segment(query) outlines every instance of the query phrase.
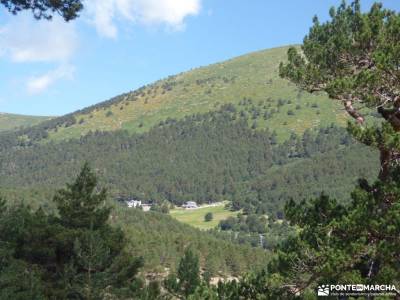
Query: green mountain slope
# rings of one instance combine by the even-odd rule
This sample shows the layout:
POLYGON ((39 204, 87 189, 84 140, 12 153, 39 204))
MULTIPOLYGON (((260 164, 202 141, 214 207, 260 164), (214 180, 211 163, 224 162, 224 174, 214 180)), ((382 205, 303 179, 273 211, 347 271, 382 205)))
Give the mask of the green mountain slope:
POLYGON ((186 248, 190 245, 199 254, 201 266, 206 271, 210 272, 212 276, 221 275, 238 275, 249 270, 260 269, 264 267, 271 256, 271 252, 266 252, 259 248, 253 248, 247 245, 240 245, 230 242, 230 236, 222 234, 211 234, 181 223, 169 216, 161 213, 149 212, 145 213, 136 209, 116 208, 113 221, 117 225, 122 227, 126 233, 129 241, 129 249, 133 255, 145 257, 145 270, 153 270, 157 269, 164 273, 166 271, 159 267, 166 267, 170 269, 175 269, 186 248))
MULTIPOLYGON (((140 256, 144 258, 145 267, 140 270, 145 274, 155 272, 160 276, 165 276, 168 269, 174 270, 187 247, 193 247, 199 256, 202 269, 214 276, 235 275, 264 267, 271 256, 271 252, 256 249, 247 244, 235 240, 233 236, 229 234, 203 231, 181 223, 168 215, 155 212, 146 212, 136 209, 129 209, 112 200, 110 203, 114 208, 110 219, 110 223, 123 229, 128 240, 128 251, 135 257, 140 256)), ((40 206, 46 213, 53 213, 56 207, 53 201, 54 191, 47 190, 42 188, 36 190, 19 188, 15 190, 0 188, 0 194, 10 203, 18 204, 21 200, 36 210, 40 206)))
POLYGON ((110 188, 114 197, 132 197, 145 201, 153 201, 160 204, 166 201, 179 205, 187 201, 195 201, 199 203, 217 202, 227 200, 232 201, 237 209, 245 207, 272 215, 282 209, 285 201, 291 198, 301 199, 310 197, 324 191, 343 200, 360 176, 375 177, 374 172, 378 157, 368 149, 364 151, 370 155, 357 156, 360 145, 354 143, 342 128, 332 127, 321 129, 313 133, 310 129, 302 135, 293 134, 285 143, 277 143, 275 135, 268 130, 256 129, 248 126, 248 118, 229 104, 219 111, 194 115, 183 120, 158 126, 143 134, 130 134, 125 131, 119 131, 103 133, 99 132, 88 135, 82 138, 3 150, 0 159, 0 186, 6 188, 37 188, 41 186, 47 189, 59 187, 72 178, 84 161, 89 161, 97 171, 103 184, 110 188), (339 182, 331 187, 331 182, 339 182))
POLYGON ((328 99, 323 95, 312 95, 299 91, 294 85, 278 77, 278 67, 280 62, 285 60, 287 47, 282 47, 248 54, 227 61, 196 69, 170 77, 139 89, 133 92, 127 93, 85 109, 49 122, 45 127, 51 139, 60 140, 67 138, 78 137, 91 131, 111 131, 119 129, 126 129, 132 132, 144 132, 160 122, 169 118, 180 119, 187 115, 206 112, 215 110, 223 104, 232 103, 237 106, 245 100, 247 104, 258 105, 270 113, 270 118, 258 121, 258 126, 272 128, 277 131, 279 138, 287 138, 292 130, 298 134, 309 128, 328 125, 332 123, 344 124, 344 113, 333 101, 319 101, 328 99))
MULTIPOLYGON (((285 59, 287 48, 278 48, 250 54, 221 63, 183 73, 68 115, 52 119, 25 129, 0 133, 0 193, 11 202, 23 201, 50 211, 54 208, 49 200, 55 190, 74 178, 84 161, 88 161, 99 176, 101 185, 108 187, 113 200, 131 197, 161 205, 168 203, 178 205, 190 200, 202 203, 229 201, 234 210, 256 215, 281 216, 284 203, 291 198, 299 200, 315 196, 324 191, 344 202, 359 176, 374 178, 378 157, 367 148, 363 157, 358 155, 360 146, 350 139, 344 129, 330 124, 343 125, 346 117, 340 107, 322 95, 309 95, 278 77, 277 69, 280 61, 285 59)), ((236 274, 265 264, 265 253, 259 251, 255 260, 251 262, 253 251, 249 247, 239 248, 206 233, 177 222, 170 217, 157 214, 146 214, 117 206, 112 221, 124 228, 130 238, 130 251, 135 255, 144 255, 148 269, 164 272, 163 268, 174 268, 185 247, 190 244, 200 251, 203 267, 209 265, 215 273, 236 274)))
POLYGON ((0 113, 0 131, 5 131, 15 129, 22 126, 22 127, 26 127, 38 124, 38 123, 51 119, 50 117, 37 116, 33 116, 21 115, 4 113, 0 113))

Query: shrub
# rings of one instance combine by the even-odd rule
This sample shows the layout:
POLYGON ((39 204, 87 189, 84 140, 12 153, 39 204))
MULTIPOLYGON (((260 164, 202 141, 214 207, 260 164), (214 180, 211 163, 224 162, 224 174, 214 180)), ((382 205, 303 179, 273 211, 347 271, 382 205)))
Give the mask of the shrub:
POLYGON ((209 212, 205 214, 204 218, 205 222, 209 222, 213 220, 213 216, 212 212, 209 212))

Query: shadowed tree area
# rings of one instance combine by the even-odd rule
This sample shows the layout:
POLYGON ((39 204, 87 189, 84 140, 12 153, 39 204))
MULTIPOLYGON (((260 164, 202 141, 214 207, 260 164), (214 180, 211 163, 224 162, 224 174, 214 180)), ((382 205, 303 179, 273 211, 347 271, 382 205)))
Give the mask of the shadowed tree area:
POLYGON ((143 264, 142 259, 133 257, 125 251, 126 240, 121 229, 112 227, 107 223, 110 213, 110 208, 106 206, 105 202, 107 195, 105 190, 96 193, 97 179, 86 163, 75 181, 57 193, 54 199, 60 215, 47 215, 41 209, 34 211, 23 205, 6 207, 5 201, 0 201, 0 299, 102 299, 109 297, 125 299, 131 297, 139 298, 148 292, 141 282, 135 278, 139 269, 143 264))

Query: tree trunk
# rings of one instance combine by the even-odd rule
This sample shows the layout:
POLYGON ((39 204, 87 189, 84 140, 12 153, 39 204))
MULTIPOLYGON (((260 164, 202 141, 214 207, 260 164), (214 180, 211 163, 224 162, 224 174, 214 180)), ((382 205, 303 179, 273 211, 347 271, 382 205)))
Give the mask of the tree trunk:
POLYGON ((379 179, 382 181, 386 181, 389 175, 390 170, 390 166, 392 158, 392 154, 390 150, 389 150, 384 147, 383 147, 379 149, 380 151, 380 162, 381 166, 379 175, 379 179))

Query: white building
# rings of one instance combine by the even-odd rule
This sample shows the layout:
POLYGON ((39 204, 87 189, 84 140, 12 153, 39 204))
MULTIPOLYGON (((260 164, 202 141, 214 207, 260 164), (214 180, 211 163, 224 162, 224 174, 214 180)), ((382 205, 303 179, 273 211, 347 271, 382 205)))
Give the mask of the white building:
POLYGON ((142 210, 145 212, 150 211, 152 206, 151 204, 147 204, 143 203, 142 206, 142 210))
POLYGON ((196 202, 192 201, 188 201, 183 205, 182 206, 183 208, 190 209, 194 209, 198 208, 198 206, 196 202))
POLYGON ((142 202, 139 200, 127 200, 126 203, 129 208, 135 208, 140 207, 142 206, 142 202))

